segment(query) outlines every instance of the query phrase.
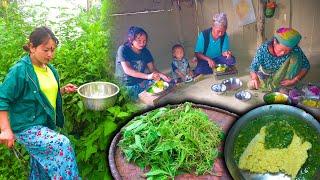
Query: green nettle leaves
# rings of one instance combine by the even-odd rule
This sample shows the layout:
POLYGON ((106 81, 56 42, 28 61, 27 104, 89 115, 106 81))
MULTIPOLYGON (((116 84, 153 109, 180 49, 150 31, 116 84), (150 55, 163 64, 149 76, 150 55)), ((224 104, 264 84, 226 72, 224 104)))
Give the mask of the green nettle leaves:
POLYGON ((193 108, 191 103, 186 103, 175 108, 169 107, 160 108, 149 112, 146 114, 136 117, 125 126, 122 130, 122 138, 118 144, 124 155, 127 161, 133 162, 143 169, 152 169, 146 175, 148 179, 166 179, 171 178, 182 173, 195 171, 198 174, 209 173, 212 169, 214 161, 219 155, 218 146, 223 138, 223 132, 219 126, 212 121, 209 120, 207 115, 197 108, 193 108))
MULTIPOLYGON (((0 55, 0 82, 1 84, 7 73, 9 68, 24 54, 22 47, 26 42, 27 33, 32 29, 31 26, 24 22, 23 14, 20 14, 17 4, 8 4, 5 6, 0 5, 0 45, 1 52, 0 55)), ((19 145, 16 145, 15 148, 16 153, 12 150, 10 150, 3 145, 0 145, 0 179, 10 179, 14 180, 19 179, 27 179, 29 172, 29 156, 25 149, 19 145), (17 152, 21 152, 18 155, 17 152)))
MULTIPOLYGON (((59 30, 56 34, 61 42, 56 50, 55 57, 52 62, 59 72, 61 84, 73 83, 79 86, 85 83, 95 81, 102 81, 115 82, 113 76, 114 64, 112 34, 112 19, 109 15, 115 8, 110 0, 104 0, 100 9, 93 8, 75 17, 71 17, 69 12, 64 12, 58 16, 69 20, 62 24, 58 24, 59 30)), ((84 107, 79 95, 75 94, 68 94, 64 95, 64 105, 65 125, 61 132, 69 137, 75 149, 80 175, 85 179, 111 179, 108 169, 107 158, 108 147, 114 134, 118 127, 125 123, 131 116, 139 110, 135 105, 128 101, 127 95, 121 89, 115 106, 99 112, 89 111, 84 107)), ((28 36, 35 26, 40 26, 45 25, 50 27, 57 26, 54 22, 46 21, 44 16, 36 15, 34 9, 27 12, 21 11, 21 7, 14 3, 10 3, 6 8, 0 5, 0 47, 1 51, 0 56, 0 81, 2 82, 10 67, 25 54, 22 47, 27 41, 28 36)), ((21 147, 17 145, 16 149, 23 154, 26 163, 21 164, 19 159, 14 156, 13 152, 1 145, 0 146, 0 179, 27 179, 29 173, 28 164, 29 157, 27 152, 21 147)), ((143 147, 141 143, 141 138, 137 137, 137 149, 141 150, 143 147)))
POLYGON ((16 180, 17 179, 27 179, 29 173, 29 169, 28 165, 29 161, 29 156, 27 152, 20 145, 16 144, 15 147, 16 151, 20 151, 18 152, 14 152, 14 150, 10 150, 6 147, 4 145, 0 145, 0 179, 16 180))

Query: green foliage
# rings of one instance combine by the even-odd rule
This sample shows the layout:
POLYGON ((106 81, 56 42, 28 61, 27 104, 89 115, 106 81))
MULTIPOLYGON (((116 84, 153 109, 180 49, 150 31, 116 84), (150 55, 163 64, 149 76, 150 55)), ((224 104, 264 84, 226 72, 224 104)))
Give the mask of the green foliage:
POLYGON ((207 115, 202 111, 196 108, 192 108, 192 103, 186 103, 175 108, 166 107, 154 110, 143 115, 137 117, 122 129, 122 138, 118 144, 128 161, 135 163, 142 168, 151 167, 151 170, 145 175, 151 179, 168 179, 184 172, 203 174, 211 172, 215 160, 218 156, 218 146, 223 138, 223 133, 220 127, 212 121, 210 121, 207 115))
MULTIPOLYGON (((59 16, 67 16, 67 20, 61 25, 57 34, 60 41, 60 43, 56 51, 55 57, 52 62, 59 72, 61 79, 61 84, 73 83, 79 86, 85 83, 93 81, 102 81, 115 82, 113 77, 114 61, 112 56, 113 48, 112 35, 112 19, 108 16, 114 8, 110 0, 104 0, 101 9, 93 8, 88 11, 83 11, 78 17, 71 17, 65 12, 59 16)), ((84 105, 77 94, 72 94, 64 95, 64 103, 65 125, 61 132, 67 135, 72 142, 75 148, 80 175, 85 179, 111 179, 108 169, 107 159, 108 149, 111 139, 122 124, 126 122, 138 110, 135 105, 128 101, 127 95, 121 90, 116 103, 114 106, 99 112, 90 111, 85 109, 84 105)), ((0 46, 1 50, 0 57, 1 64, 0 69, 0 77, 1 83, 9 69, 24 53, 21 47, 28 41, 26 39, 34 27, 44 25, 51 26, 58 25, 53 22, 46 22, 44 16, 40 16, 40 21, 32 9, 25 13, 16 4, 12 3, 7 7, 1 7, 0 16, 0 28, 1 32, 0 37, 0 46), (26 19, 31 20, 26 23, 26 19)), ((23 148, 16 145, 16 149, 23 154, 24 163, 22 166, 20 160, 14 156, 14 153, 3 146, 0 146, 0 179, 27 179, 29 172, 28 161, 29 157, 23 148)))
MULTIPOLYGON (((0 60, 1 64, 0 69, 0 82, 2 82, 9 69, 16 61, 22 57, 24 53, 22 47, 26 42, 27 33, 32 29, 31 26, 24 22, 24 15, 20 13, 19 7, 14 3, 4 6, 0 6, 0 45, 1 52, 0 55, 0 60)), ((23 157, 19 157, 20 161, 14 154, 13 150, 10 150, 2 145, 0 145, 0 179, 27 179, 29 171, 28 162, 29 157, 25 151, 20 145, 16 145, 15 149, 23 154, 23 157)))
POLYGON ((22 47, 26 42, 27 33, 32 29, 31 26, 24 22, 24 16, 20 12, 19 8, 16 3, 12 3, 5 7, 0 5, 0 32, 1 30, 0 37, 0 50, 1 48, 0 59, 1 64, 0 71, 0 81, 2 82, 6 74, 8 69, 24 54, 22 47))
POLYGON ((25 149, 23 148, 18 144, 16 144, 14 150, 13 149, 9 149, 3 145, 0 145, 0 179, 14 180, 21 179, 27 179, 29 172, 29 156, 25 149))
MULTIPOLYGON (((114 82, 113 75, 113 68, 114 61, 111 55, 113 51, 111 39, 112 23, 109 18, 105 18, 107 10, 112 10, 111 2, 105 1, 101 9, 93 9, 88 12, 81 13, 80 16, 69 21, 70 25, 64 32, 66 35, 77 34, 74 38, 66 38, 58 49, 56 55, 54 62, 60 73, 62 84, 71 83, 79 85, 93 81, 108 81, 114 82)), ((84 106, 78 95, 66 95, 64 101, 65 114, 66 122, 64 130, 75 137, 72 139, 75 145, 78 164, 82 177, 86 177, 90 179, 101 179, 110 177, 107 166, 107 154, 110 141, 118 127, 118 125, 125 122, 137 109, 132 106, 126 100, 125 94, 121 92, 121 94, 115 106, 100 112, 87 111, 84 106)))

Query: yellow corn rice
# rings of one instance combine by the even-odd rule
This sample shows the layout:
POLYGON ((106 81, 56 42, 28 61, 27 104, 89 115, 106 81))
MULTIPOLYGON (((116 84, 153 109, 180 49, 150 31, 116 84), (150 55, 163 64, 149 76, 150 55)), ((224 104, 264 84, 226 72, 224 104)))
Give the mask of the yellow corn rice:
POLYGON ((302 103, 304 105, 310 107, 316 108, 320 108, 320 101, 318 101, 310 99, 305 99, 307 100, 303 100, 302 103))
POLYGON ((282 103, 287 101, 287 98, 285 96, 281 95, 276 95, 275 98, 275 103, 282 103))
POLYGON ((265 144, 266 128, 265 126, 260 129, 259 135, 258 133, 251 141, 240 158, 239 165, 240 169, 248 170, 255 173, 273 173, 282 172, 288 175, 293 179, 295 178, 299 170, 305 162, 308 157, 307 151, 311 148, 312 144, 306 141, 304 143, 295 133, 291 143, 287 148, 280 149, 276 148, 272 149, 265 149, 264 144, 265 144))

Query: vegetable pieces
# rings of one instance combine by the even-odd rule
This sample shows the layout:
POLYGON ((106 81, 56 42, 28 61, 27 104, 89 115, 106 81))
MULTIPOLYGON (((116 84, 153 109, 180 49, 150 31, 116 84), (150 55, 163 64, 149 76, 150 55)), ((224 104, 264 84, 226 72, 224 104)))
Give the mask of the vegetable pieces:
POLYGON ((320 100, 312 99, 304 99, 302 102, 302 104, 308 107, 315 108, 320 108, 320 100))
POLYGON ((148 92, 152 94, 160 93, 161 92, 168 88, 169 84, 168 83, 163 81, 164 80, 160 80, 158 81, 157 81, 147 89, 147 93, 148 92))
POLYGON ((285 94, 284 94, 277 92, 273 92, 271 93, 265 94, 264 99, 265 102, 269 104, 280 103, 289 103, 288 96, 285 94))
POLYGON ((193 108, 191 103, 185 103, 174 108, 168 107, 159 108, 148 113, 134 118, 127 126, 122 129, 122 133, 123 137, 120 141, 118 145, 124 154, 127 160, 135 162, 140 168, 152 168, 146 175, 149 179, 158 178, 166 178, 175 176, 186 172, 191 173, 195 171, 197 175, 211 172, 215 160, 218 156, 218 147, 224 136, 223 132, 219 126, 209 119, 205 113, 199 109, 193 108))
POLYGON ((226 71, 228 68, 228 66, 224 64, 218 64, 216 68, 216 71, 219 72, 226 72, 226 71))

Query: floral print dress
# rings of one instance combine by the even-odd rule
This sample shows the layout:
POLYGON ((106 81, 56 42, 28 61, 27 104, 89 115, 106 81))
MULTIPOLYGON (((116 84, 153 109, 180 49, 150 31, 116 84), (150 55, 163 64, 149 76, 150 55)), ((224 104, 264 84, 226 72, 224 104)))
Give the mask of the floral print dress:
POLYGON ((17 140, 20 144, 24 145, 29 153, 31 158, 30 163, 31 167, 31 171, 29 179, 36 180, 50 179, 59 180, 69 180, 80 179, 79 176, 75 156, 73 149, 70 144, 69 139, 63 135, 56 132, 44 126, 34 126, 23 131, 15 134, 17 140))

